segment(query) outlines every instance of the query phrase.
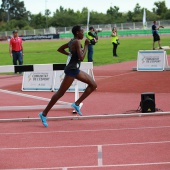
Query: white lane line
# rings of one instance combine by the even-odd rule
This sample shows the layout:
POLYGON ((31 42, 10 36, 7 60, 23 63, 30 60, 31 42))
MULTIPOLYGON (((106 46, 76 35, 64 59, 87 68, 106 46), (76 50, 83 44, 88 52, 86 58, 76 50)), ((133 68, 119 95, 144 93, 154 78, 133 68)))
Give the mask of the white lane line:
POLYGON ((97 149, 98 147, 98 166, 102 166, 103 164, 103 156, 102 149, 102 145, 98 145, 97 149))
MULTIPOLYGON (((170 165, 170 162, 147 162, 145 163, 128 164, 121 164, 105 165, 101 166, 102 168, 121 167, 130 167, 141 166, 145 166, 160 165, 170 165)), ((66 167, 68 168, 64 167, 56 167, 40 168, 26 168, 10 169, 3 169, 6 170, 55 170, 53 169, 57 170, 59 169, 63 170, 72 169, 77 169, 92 168, 99 168, 99 166, 95 166, 96 165, 92 166, 76 166, 66 167)))
MULTIPOLYGON (((53 146, 47 147, 49 146, 41 147, 25 147, 21 148, 23 147, 17 148, 19 147, 15 148, 0 148, 0 151, 7 150, 28 150, 43 149, 54 149, 69 148, 76 148, 91 147, 98 147, 99 145, 75 145, 77 146, 73 145, 69 145, 71 146, 53 146)), ((133 145, 150 145, 165 144, 170 144, 170 141, 154 141, 152 142, 138 142, 134 143, 136 142, 130 143, 123 143, 107 144, 103 144, 101 145, 102 147, 115 146, 126 146, 130 145, 128 146, 133 145)))
POLYGON ((71 130, 65 131, 51 131, 35 132, 16 132, 18 133, 14 132, 8 133, 9 132, 5 133, 4 131, 4 133, 0 133, 0 135, 21 135, 36 134, 48 134, 52 133, 50 134, 57 133, 70 133, 85 132, 95 132, 110 131, 117 131, 132 130, 140 130, 155 129, 161 129, 170 128, 170 126, 159 126, 153 127, 155 126, 151 127, 153 126, 149 127, 145 127, 129 128, 123 128, 115 129, 117 128, 113 129, 103 129, 87 130, 79 130, 69 131, 71 130))
MULTIPOLYGON (((0 89, 0 92, 13 95, 24 97, 31 98, 31 99, 35 99, 43 101, 50 101, 50 98, 46 98, 33 95, 26 94, 24 93, 20 93, 7 90, 0 89)), ((61 101, 57 101, 57 103, 62 104, 69 104, 70 106, 70 103, 68 102, 61 101)))
POLYGON ((100 77, 104 78, 108 78, 115 77, 122 76, 130 74, 137 73, 135 72, 131 71, 133 72, 128 72, 115 75, 111 76, 95 76, 96 78, 99 77, 100 79, 100 77))

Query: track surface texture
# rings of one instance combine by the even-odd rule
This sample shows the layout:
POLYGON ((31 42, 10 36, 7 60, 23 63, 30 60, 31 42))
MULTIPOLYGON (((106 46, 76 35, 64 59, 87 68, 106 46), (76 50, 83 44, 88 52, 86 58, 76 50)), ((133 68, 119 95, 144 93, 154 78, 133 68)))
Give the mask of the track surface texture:
MULTIPOLYGON (((138 117, 133 117, 111 118, 106 119, 68 120, 48 121, 49 128, 42 127, 41 121, 19 122, 8 122, 0 123, 0 169, 35 169, 82 170, 170 170, 170 115, 152 116, 140 116, 140 113, 138 117)), ((94 67, 94 75, 98 86, 97 90, 88 97, 83 103, 82 111, 84 116, 97 115, 122 114, 129 114, 136 113, 141 99, 141 93, 148 92, 154 92, 156 107, 164 112, 170 112, 170 107, 169 103, 170 99, 170 71, 152 72, 142 72, 132 71, 132 67, 136 67, 136 61, 128 62, 110 65, 94 67)), ((50 99, 54 92, 22 92, 21 90, 23 77, 18 75, 0 75, 0 90, 1 101, 0 106, 18 106, 45 105, 49 102, 20 95, 18 94, 26 94, 50 99), (2 91, 7 89, 9 93, 2 91), (15 95, 11 92, 17 92, 15 95)), ((19 111, 0 111, 0 119, 21 118, 38 118, 38 113, 42 110, 33 110, 29 111, 21 110, 19 111)), ((53 109, 48 113, 48 117, 73 116, 77 117, 77 115, 72 113, 72 109, 53 109)), ((66 93, 61 99, 61 101, 74 102, 74 93, 66 93)))

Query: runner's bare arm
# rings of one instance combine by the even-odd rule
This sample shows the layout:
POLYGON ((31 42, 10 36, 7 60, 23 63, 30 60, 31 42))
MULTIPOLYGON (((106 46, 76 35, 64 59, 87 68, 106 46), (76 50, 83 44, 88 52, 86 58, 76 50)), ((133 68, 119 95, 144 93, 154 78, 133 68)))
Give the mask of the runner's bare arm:
POLYGON ((80 41, 77 40, 75 44, 78 56, 81 61, 83 61, 86 55, 87 49, 89 44, 89 40, 87 39, 86 38, 84 45, 84 49, 82 50, 80 41))
POLYGON ((65 44, 60 47, 59 47, 57 51, 63 54, 67 55, 71 54, 64 49, 67 49, 68 47, 68 43, 67 43, 65 44))

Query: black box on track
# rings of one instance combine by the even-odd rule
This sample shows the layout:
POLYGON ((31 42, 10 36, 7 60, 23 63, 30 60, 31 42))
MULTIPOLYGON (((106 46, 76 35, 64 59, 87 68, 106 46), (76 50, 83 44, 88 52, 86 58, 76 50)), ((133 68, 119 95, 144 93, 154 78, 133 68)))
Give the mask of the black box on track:
POLYGON ((141 96, 141 100, 140 104, 142 113, 155 112, 156 108, 155 107, 155 93, 153 92, 144 92, 146 93, 142 93, 141 96))

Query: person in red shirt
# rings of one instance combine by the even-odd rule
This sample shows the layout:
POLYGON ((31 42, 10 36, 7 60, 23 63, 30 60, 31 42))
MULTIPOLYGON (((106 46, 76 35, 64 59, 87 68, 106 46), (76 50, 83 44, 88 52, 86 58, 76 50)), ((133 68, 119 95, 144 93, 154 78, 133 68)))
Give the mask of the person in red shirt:
MULTIPOLYGON (((18 62, 20 66, 21 65, 23 64, 23 56, 24 56, 23 52, 22 39, 18 36, 18 32, 19 31, 15 30, 13 32, 13 37, 10 39, 9 48, 10 55, 13 59, 13 65, 19 65, 17 64, 18 62)), ((14 73, 17 74, 17 72, 14 73)), ((22 74, 22 72, 19 73, 22 74)))

